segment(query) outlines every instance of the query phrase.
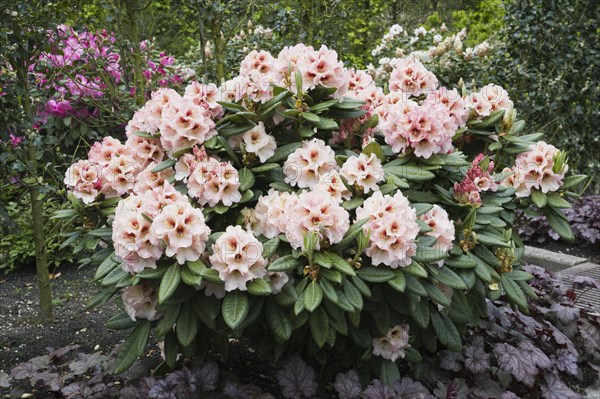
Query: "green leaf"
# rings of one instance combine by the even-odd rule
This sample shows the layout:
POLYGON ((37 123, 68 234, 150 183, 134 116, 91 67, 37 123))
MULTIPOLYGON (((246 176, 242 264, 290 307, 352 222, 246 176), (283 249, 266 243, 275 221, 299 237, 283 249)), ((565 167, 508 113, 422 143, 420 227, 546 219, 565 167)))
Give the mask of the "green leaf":
POLYGON ((185 284, 190 286, 197 287, 201 285, 203 280, 202 276, 200 276, 192 272, 187 265, 184 265, 181 269, 181 279, 185 284))
POLYGON ((329 335, 329 322, 328 317, 324 309, 321 307, 314 312, 310 315, 309 324, 310 329, 313 339, 319 348, 323 347, 329 335))
POLYGON ((113 260, 113 256, 114 252, 113 252, 106 257, 98 267, 95 274, 94 279, 95 280, 99 280, 103 278, 116 268, 119 264, 113 260))
POLYGON ((402 293, 405 291, 406 285, 406 280, 404 274, 399 270, 395 270, 394 273, 395 273, 395 277, 387 282, 393 289, 402 293))
POLYGON ((104 228, 100 228, 92 230, 90 230, 87 234, 93 237, 104 238, 112 238, 112 228, 106 227, 104 228))
POLYGON ((344 289, 344 293, 346 297, 350 303, 356 311, 361 311, 363 307, 363 299, 361 294, 355 286, 348 280, 346 280, 343 287, 344 289))
POLYGON ((190 152, 190 149, 191 151, 193 147, 183 147, 173 152, 172 157, 176 159, 180 158, 181 157, 185 154, 190 152))
POLYGON ((449 287, 456 289, 466 290, 467 288, 465 282, 453 271, 446 266, 442 266, 442 267, 438 269, 437 278, 438 280, 449 287))
POLYGON ((162 317, 157 324, 157 335, 160 337, 166 336, 168 332, 172 330, 179 316, 182 305, 182 303, 176 303, 168 306, 165 310, 162 317))
POLYGON ((528 281, 534 278, 535 277, 531 274, 521 270, 512 270, 514 271, 508 273, 504 273, 503 276, 504 276, 511 279, 515 281, 528 281))
POLYGON ((404 268, 403 269, 404 272, 412 275, 416 277, 427 278, 428 274, 425 268, 414 260, 412 260, 410 265, 404 268))
POLYGON ((164 352, 165 362, 169 368, 173 369, 177 360, 178 350, 178 341, 175 333, 170 331, 165 337, 164 344, 164 352))
POLYGON ((131 319, 131 317, 125 312, 120 312, 109 319, 106 323, 106 327, 112 330, 123 330, 130 329, 136 326, 137 322, 131 319))
POLYGON ((428 212, 433 208, 433 204, 423 203, 414 203, 416 204, 412 204, 412 206, 416 211, 417 216, 420 216, 428 212))
POLYGON ((291 336, 292 330, 292 324, 289 318, 282 308, 271 301, 267 301, 267 306, 266 317, 267 323, 271 331, 278 342, 283 343, 289 340, 291 336))
POLYGON ((561 190, 567 190, 578 186, 585 182, 586 179, 587 181, 588 176, 584 175, 573 175, 565 178, 562 185, 561 190))
POLYGON ((532 190, 531 195, 532 202, 540 209, 546 206, 548 199, 546 194, 539 190, 532 190))
POLYGON ((547 194, 548 205, 553 208, 566 209, 572 208, 571 204, 560 196, 560 194, 556 193, 552 193, 548 195, 547 194))
POLYGON ((176 263, 168 268, 166 272, 163 276, 159 287, 158 296, 159 305, 160 304, 164 303, 175 291, 179 285, 181 278, 181 269, 180 264, 176 263))
POLYGON ((167 159, 158 165, 154 168, 153 168, 151 172, 154 173, 158 173, 175 165, 176 164, 176 160, 172 159, 167 159))
POLYGON ((400 373, 397 366, 395 362, 387 359, 383 359, 381 363, 380 374, 379 374, 381 381, 390 386, 395 382, 400 379, 400 373))
POLYGON ((370 266, 361 267, 361 268, 356 271, 357 275, 362 279, 369 282, 380 283, 386 282, 395 279, 396 275, 393 270, 386 267, 379 268, 370 266))
POLYGON ((431 314, 431 321, 435 332, 442 345, 453 351, 458 352, 462 349, 462 343, 459 332, 453 322, 446 316, 433 311, 431 314))
POLYGON ((198 329, 198 320, 191 306, 191 302, 188 301, 183 303, 175 328, 177 337, 178 340, 183 347, 186 347, 190 345, 194 339, 197 333, 198 329))
POLYGON ((105 287, 112 286, 116 285, 119 281, 128 276, 128 272, 127 274, 122 268, 118 267, 118 268, 113 269, 109 274, 105 276, 101 283, 101 286, 105 287))
POLYGON ((453 256, 445 259, 444 262, 445 265, 450 266, 454 268, 458 268, 462 269, 473 268, 476 266, 476 262, 472 258, 473 255, 463 255, 459 256, 453 256))
POLYGON ((418 326, 425 329, 429 324, 430 311, 428 301, 425 299, 415 295, 410 294, 412 295, 408 295, 409 311, 411 316, 418 326))
POLYGON ((262 296, 271 294, 272 292, 270 284, 265 280, 261 278, 257 278, 250 281, 247 285, 247 289, 249 294, 258 296, 262 296))
POLYGON ((253 173, 247 168, 245 167, 239 170, 239 182, 240 184, 239 189, 242 193, 243 192, 249 189, 253 186, 255 182, 255 178, 253 173))
POLYGON ((277 259, 273 262, 267 267, 269 271, 276 272, 281 272, 290 271, 300 266, 300 261, 291 254, 277 259))
POLYGON ((545 212, 544 213, 549 224, 552 228, 559 236, 565 240, 570 241, 574 241, 575 238, 572 231, 568 221, 566 217, 563 212, 557 209, 552 209, 545 212))
POLYGON ((405 274, 406 284, 406 288, 412 293, 420 296, 423 297, 427 296, 427 293, 424 288, 420 281, 415 277, 414 276, 409 274, 405 274))
POLYGON ((386 160, 385 159, 382 147, 375 141, 373 141, 363 148, 362 153, 369 155, 373 154, 382 161, 386 160))
POLYGON ((280 161, 287 158, 290 154, 303 145, 303 142, 292 142, 294 143, 287 144, 277 148, 274 153, 266 162, 271 163, 280 161))
POLYGON ((355 237, 360 233, 363 227, 369 220, 369 218, 365 218, 358 221, 353 224, 348 230, 342 241, 341 241, 332 248, 337 248, 344 249, 348 246, 353 242, 355 237))
POLYGON ((326 255, 331 259, 332 265, 334 269, 346 275, 353 276, 357 275, 354 269, 347 261, 337 254, 333 252, 325 251, 326 255))
POLYGON ((405 179, 411 181, 427 181, 432 179, 436 176, 433 173, 421 167, 416 166, 412 165, 399 165, 401 166, 384 167, 386 178, 388 178, 388 175, 396 179, 405 179))
POLYGON ((280 165, 276 163, 265 163, 265 164, 252 168, 252 171, 255 173, 260 173, 270 171, 276 169, 280 167, 280 165))
POLYGON ((266 259, 267 259, 274 255, 276 252, 278 248, 280 241, 278 237, 275 237, 263 243, 263 250, 262 257, 266 259))
POLYGON ((449 307, 451 303, 450 301, 438 287, 426 281, 422 283, 427 293, 427 295, 432 301, 445 307, 449 307))
POLYGON ((319 307, 323 298, 323 291, 320 285, 315 282, 317 281, 312 281, 308 286, 304 292, 304 306, 308 311, 312 312, 319 307))
POLYGON ((233 331, 243 322, 247 315, 249 310, 249 302, 246 293, 238 290, 226 293, 226 295, 222 304, 222 315, 225 322, 233 331))
POLYGON ((118 375, 121 374, 130 368, 138 358, 143 354, 147 347, 151 324, 149 320, 144 320, 136 327, 123 344, 118 352, 115 364, 114 374, 118 375))
POLYGON ((349 211, 357 208, 363 204, 364 203, 364 199, 359 197, 355 197, 343 202, 342 207, 347 210, 349 211))
POLYGON ((502 275, 500 281, 503 289, 506 294, 510 300, 518 306, 522 311, 527 311, 528 307, 526 298, 523 292, 519 286, 511 279, 505 275, 502 275))
POLYGON ((510 244, 506 243, 503 239, 498 237, 499 236, 493 236, 481 233, 477 233, 477 240, 478 242, 487 246, 496 246, 510 248, 510 244))
POLYGON ((319 283, 323 292, 325 298, 334 303, 337 304, 339 300, 339 298, 333 286, 329 280, 325 278, 320 278, 319 283))

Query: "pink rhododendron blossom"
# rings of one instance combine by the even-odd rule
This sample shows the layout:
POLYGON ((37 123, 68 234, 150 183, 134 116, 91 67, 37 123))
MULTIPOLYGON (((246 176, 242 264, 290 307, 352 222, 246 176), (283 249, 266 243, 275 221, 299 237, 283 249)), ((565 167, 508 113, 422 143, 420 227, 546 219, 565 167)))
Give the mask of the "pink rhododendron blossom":
POLYGON ((142 194, 147 191, 152 191, 153 189, 164 185, 166 181, 173 177, 174 173, 173 169, 169 168, 163 170, 157 173, 151 172, 157 165, 156 163, 152 162, 136 176, 136 180, 133 187, 133 192, 137 194, 142 194))
POLYGON ((339 173, 335 171, 331 171, 324 179, 322 179, 314 186, 313 191, 317 191, 321 190, 327 192, 332 198, 336 199, 340 203, 344 200, 348 199, 353 195, 350 191, 346 186, 342 180, 339 173))
POLYGON ((154 238, 150 228, 152 224, 144 214, 147 207, 152 207, 152 204, 147 197, 133 195, 119 202, 115 212, 115 217, 112 228, 112 239, 115 249, 115 254, 123 261, 122 266, 123 270, 129 273, 137 273, 146 268, 156 269, 156 261, 163 255, 163 248, 154 238))
POLYGON ((465 177, 461 183, 456 182, 454 185, 454 198, 461 203, 466 203, 477 204, 481 203, 481 192, 490 191, 496 191, 497 187, 494 178, 491 174, 494 168, 494 161, 487 161, 483 154, 479 154, 472 162, 472 166, 467 172, 465 177), (484 167, 482 170, 482 164, 486 164, 484 167))
POLYGON ((256 71, 262 74, 267 74, 272 71, 274 64, 275 59, 269 52, 265 51, 261 51, 253 50, 242 61, 240 67, 240 75, 247 75, 255 71, 256 71))
POLYGON ((217 120, 223 116, 224 110, 222 106, 216 102, 222 100, 218 98, 219 92, 218 87, 214 84, 203 84, 196 81, 193 81, 186 87, 184 97, 186 99, 190 99, 196 105, 204 107, 210 114, 213 120, 217 120))
POLYGON ((457 127, 455 121, 446 105, 436 100, 435 96, 428 96, 419 106, 413 103, 400 101, 391 106, 382 125, 386 143, 390 145, 394 152, 404 154, 409 149, 413 149, 416 156, 428 159, 434 154, 452 152, 452 139, 457 127))
POLYGON ((524 153, 518 155, 513 168, 505 168, 503 172, 512 172, 512 174, 506 177, 501 184, 517 189, 516 196, 521 198, 531 196, 531 189, 537 189, 545 193, 557 191, 562 186, 564 177, 568 169, 568 165, 563 162, 557 162, 557 157, 562 154, 557 148, 542 141, 530 145, 530 150, 524 153))
POLYGON ((238 171, 228 162, 220 162, 213 158, 209 158, 199 163, 192 172, 187 181, 188 193, 191 197, 196 198, 201 205, 215 206, 218 202, 226 206, 231 206, 232 204, 240 201, 242 197, 239 187, 240 187, 238 171))
POLYGON ((283 168, 285 176, 285 181, 293 186, 297 186, 300 188, 313 188, 320 180, 325 179, 332 171, 337 170, 337 164, 335 160, 335 154, 331 147, 327 146, 323 140, 315 139, 303 141, 303 145, 288 156, 283 168))
MULTIPOLYGON (((204 147, 199 147, 195 146, 192 153, 186 153, 178 159, 175 165, 175 179, 179 181, 183 181, 187 183, 189 177, 193 172, 198 164, 202 162, 207 161, 209 158, 204 147)), ((216 158, 212 160, 217 161, 216 158)))
POLYGON ((288 224, 288 218, 290 210, 296 206, 297 198, 296 194, 292 194, 285 192, 279 192, 271 188, 266 195, 259 197, 258 201, 253 213, 256 222, 253 226, 253 230, 256 235, 263 235, 268 238, 273 238, 285 232, 288 224))
POLYGON ((274 154, 277 145, 274 137, 267 134, 263 122, 259 122, 255 127, 243 133, 240 138, 243 143, 246 152, 256 155, 262 163, 263 163, 274 154))
POLYGON ((161 147, 159 139, 145 138, 132 134, 128 138, 125 144, 126 149, 126 153, 130 154, 133 158, 141 167, 146 168, 151 163, 158 165, 163 159, 165 154, 161 147))
POLYGON ((410 346, 408 342, 409 338, 408 329, 409 331, 409 325, 397 325, 392 328, 391 327, 385 337, 375 338, 372 341, 373 350, 372 353, 376 356, 380 356, 386 359, 388 359, 394 362, 399 358, 404 358, 405 354, 405 349, 409 348, 410 346))
POLYGON ((68 189, 70 189, 75 197, 80 199, 85 203, 89 203, 94 202, 100 193, 102 186, 101 174, 103 169, 100 165, 93 163, 88 160, 80 160, 69 167, 65 175, 64 182, 68 189))
POLYGON ((199 259, 206 247, 206 242, 211 231, 209 227, 205 224, 204 217, 201 210, 193 207, 185 198, 184 200, 165 206, 160 213, 155 217, 151 227, 152 238, 155 244, 164 243, 165 247, 165 254, 170 257, 175 256, 179 264, 183 264, 187 261, 195 261, 199 259))
POLYGON ((436 242, 433 247, 435 249, 442 252, 449 251, 453 246, 453 242, 455 235, 455 230, 454 223, 450 220, 447 212, 443 208, 438 205, 433 205, 432 209, 419 217, 419 219, 426 223, 432 230, 424 235, 436 238, 436 242))
POLYGON ((272 293, 274 295, 281 293, 283 286, 289 281, 289 277, 286 273, 282 272, 267 272, 267 278, 271 287, 272 293))
POLYGON ((399 60, 391 74, 389 82, 390 87, 390 91, 400 91, 408 95, 419 96, 435 90, 438 84, 438 80, 432 72, 428 71, 420 61, 414 58, 408 58, 399 60))
POLYGON ((212 267, 219 272, 220 279, 224 281, 226 291, 231 291, 236 290, 246 291, 248 282, 256 278, 263 278, 267 273, 266 266, 268 261, 262 257, 263 246, 254 236, 251 232, 244 231, 240 226, 228 226, 225 232, 216 241, 212 248, 213 254, 209 257, 212 267))
MULTIPOLYGON (((342 240, 349 227, 349 215, 347 211, 339 205, 338 201, 323 190, 307 191, 299 195, 294 208, 287 211, 290 213, 289 222, 286 227, 285 235, 293 248, 300 248, 304 249, 304 236, 308 233, 315 233, 319 235, 320 240, 327 240, 330 244, 334 244, 342 240)), ((320 248, 319 242, 316 249, 320 248)))
POLYGON ((411 258, 416 252, 416 245, 415 241, 420 229, 416 221, 416 211, 410 207, 408 200, 398 191, 394 196, 384 195, 377 190, 370 198, 366 199, 362 206, 356 210, 356 221, 369 218, 363 229, 370 232, 370 244, 365 252, 371 258, 372 264, 376 266, 382 263, 392 268, 408 266, 411 262, 411 258))
POLYGON ((374 153, 368 154, 362 153, 359 155, 350 157, 345 161, 340 170, 340 175, 344 177, 350 185, 355 184, 362 188, 365 193, 379 190, 378 183, 384 180, 384 171, 379 158, 374 153))
POLYGON ((490 84, 485 86, 478 92, 471 94, 470 99, 469 97, 471 107, 479 117, 489 116, 491 113, 501 109, 510 110, 513 108, 513 103, 510 99, 507 92, 500 86, 494 84, 490 84))
POLYGON ((157 311, 156 308, 158 301, 158 294, 157 290, 148 284, 143 284, 127 287, 123 291, 121 295, 126 312, 134 322, 138 319, 157 320, 163 315, 157 311))

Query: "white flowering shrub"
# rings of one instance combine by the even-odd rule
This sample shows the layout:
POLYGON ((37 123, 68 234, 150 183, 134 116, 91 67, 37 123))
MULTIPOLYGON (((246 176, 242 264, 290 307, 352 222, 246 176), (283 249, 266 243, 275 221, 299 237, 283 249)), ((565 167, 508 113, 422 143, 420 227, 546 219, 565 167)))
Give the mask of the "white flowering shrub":
POLYGON ((284 48, 276 57, 265 51, 253 51, 242 61, 239 75, 219 87, 192 82, 181 95, 172 89, 159 89, 128 123, 125 142, 110 137, 92 146, 88 159, 76 162, 64 177, 75 209, 60 212, 57 217, 82 218, 81 228, 69 237, 70 242, 82 236, 100 239, 104 247, 85 262, 99 262, 95 278, 105 290, 89 304, 95 306, 116 297, 123 311, 108 321, 111 329, 133 329, 118 355, 116 372, 125 371, 144 351, 151 331, 164 343, 165 365, 173 368, 180 352, 188 358, 226 350, 227 338, 249 336, 258 340, 256 347, 267 353, 298 352, 336 368, 356 366, 389 382, 399 377, 398 363, 420 361, 420 352, 446 348, 459 352, 465 327, 487 313, 486 298, 506 297, 515 307, 527 312, 527 297, 535 296, 526 281, 533 277, 521 269, 523 245, 512 225, 517 208, 533 208, 545 213, 557 232, 567 238, 572 235, 561 208, 568 206, 563 196, 584 179, 580 176, 564 177, 568 169, 564 153, 538 140, 542 134, 521 135, 524 128, 503 88, 491 85, 469 96, 441 87, 436 76, 415 59, 400 60, 385 88, 378 87, 367 73, 345 69, 334 50, 299 45, 284 48))
POLYGON ((468 47, 464 44, 468 32, 464 29, 458 32, 450 32, 444 24, 437 28, 432 28, 428 30, 422 26, 409 32, 399 25, 395 23, 372 51, 371 55, 376 58, 376 62, 369 65, 366 71, 379 82, 387 82, 391 77, 392 71, 407 59, 415 59, 421 62, 434 73, 443 85, 454 86, 458 84, 461 78, 465 80, 477 78, 478 82, 485 79, 490 74, 487 70, 496 42, 492 39, 484 41, 472 47, 468 47))

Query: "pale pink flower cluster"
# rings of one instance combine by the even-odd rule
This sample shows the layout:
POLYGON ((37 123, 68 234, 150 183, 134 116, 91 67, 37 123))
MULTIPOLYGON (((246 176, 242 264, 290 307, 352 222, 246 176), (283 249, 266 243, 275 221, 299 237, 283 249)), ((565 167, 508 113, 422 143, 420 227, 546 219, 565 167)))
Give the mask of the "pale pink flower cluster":
POLYGON ((340 170, 340 175, 346 179, 349 184, 357 184, 366 193, 379 190, 379 186, 377 184, 385 179, 384 172, 380 159, 376 155, 372 153, 369 155, 362 153, 360 155, 350 157, 345 161, 340 170))
POLYGON ((467 100, 464 99, 456 89, 449 90, 445 87, 441 87, 433 93, 431 93, 427 96, 430 97, 429 101, 443 104, 446 108, 452 120, 450 130, 454 131, 465 126, 469 116, 469 109, 467 100))
POLYGON ((420 229, 416 221, 416 212, 399 190, 394 196, 384 195, 377 190, 372 196, 365 201, 363 205, 356 210, 356 220, 370 219, 364 226, 364 231, 370 231, 370 244, 365 253, 371 258, 372 264, 376 266, 382 263, 392 268, 408 266, 411 262, 411 258, 416 252, 416 245, 415 241, 420 229))
POLYGON ((264 163, 273 155, 277 146, 275 138, 271 135, 267 134, 263 122, 259 122, 256 126, 240 135, 234 136, 228 140, 229 143, 232 148, 238 148, 242 142, 246 152, 253 154, 259 158, 260 162, 264 163))
POLYGON ((324 191, 333 198, 340 202, 344 200, 350 199, 352 195, 351 191, 346 186, 342 180, 339 173, 336 171, 332 171, 323 179, 322 179, 314 186, 313 191, 324 191))
POLYGON ((130 149, 132 158, 143 168, 147 167, 151 163, 159 164, 163 160, 165 155, 160 142, 159 138, 145 138, 132 134, 127 139, 125 146, 130 149))
POLYGON ((285 175, 285 181, 293 186, 297 186, 300 188, 312 188, 316 186, 319 181, 325 179, 332 171, 337 170, 337 164, 335 158, 335 154, 332 148, 325 144, 324 140, 316 139, 302 141, 303 145, 290 154, 284 164, 283 171, 285 175))
POLYGON ((449 219, 449 215, 443 208, 438 205, 433 205, 432 209, 419 217, 425 223, 433 230, 424 234, 427 236, 433 237, 437 240, 433 247, 435 249, 442 252, 448 251, 453 247, 453 243, 455 236, 455 230, 454 223, 449 219))
MULTIPOLYGON (((203 162, 209 159, 209 158, 204 147, 195 146, 192 151, 192 153, 186 153, 178 159, 175 165, 175 179, 179 181, 183 181, 187 183, 189 177, 193 172, 199 163, 203 162)), ((215 162, 218 162, 215 157, 215 162)))
POLYGON ((140 319, 146 319, 151 321, 159 319, 162 315, 162 313, 157 312, 156 307, 158 300, 158 295, 157 290, 145 282, 145 284, 131 286, 124 289, 122 293, 122 298, 125 309, 126 312, 133 321, 140 319))
POLYGON ((434 74, 426 69, 424 65, 418 60, 414 58, 407 58, 399 60, 390 76, 389 83, 390 91, 400 91, 408 95, 419 96, 435 90, 438 84, 438 80, 434 74))
POLYGON ((220 279, 225 282, 225 291, 231 291, 236 290, 246 291, 248 282, 254 279, 264 277, 267 273, 266 267, 267 263, 266 259, 262 257, 263 247, 262 245, 251 232, 244 231, 240 226, 228 226, 225 232, 218 238, 213 246, 213 253, 209 258, 211 264, 214 269, 218 271, 220 279))
POLYGON ((211 230, 205 223, 204 217, 201 210, 193 207, 186 198, 186 199, 165 206, 152 223, 150 230, 152 239, 157 245, 161 244, 165 246, 165 254, 169 257, 176 257, 178 263, 183 264, 187 261, 195 261, 199 259, 206 247, 206 243, 211 230))
POLYGON ((180 149, 200 145, 217 134, 215 127, 214 118, 222 114, 223 110, 217 103, 217 91, 209 86, 203 87, 197 83, 193 83, 186 88, 186 96, 181 96, 172 89, 160 89, 153 93, 152 97, 141 109, 136 112, 126 128, 128 136, 136 132, 140 132, 152 134, 160 133, 160 141, 164 149, 171 153, 180 149))
POLYGON ((540 190, 545 193, 557 191, 562 185, 565 174, 568 170, 568 164, 558 165, 555 160, 560 151, 555 147, 542 141, 530 145, 530 151, 518 155, 513 168, 505 168, 503 172, 513 172, 501 184, 507 186, 512 187, 517 189, 516 196, 520 198, 530 196, 532 189, 540 190))
POLYGON ((494 162, 489 160, 487 167, 482 169, 481 164, 485 157, 481 152, 472 162, 472 165, 461 183, 456 182, 454 185, 454 197, 458 202, 468 204, 481 204, 481 193, 489 190, 495 192, 497 189, 497 185, 492 174, 494 167, 494 162))
MULTIPOLYGON (((286 226, 285 234, 291 246, 296 249, 300 248, 304 249, 304 236, 308 233, 315 233, 319 236, 320 240, 327 240, 331 245, 340 242, 349 228, 350 222, 349 213, 339 205, 338 201, 323 190, 303 192, 298 196, 294 207, 287 210, 289 213, 289 220, 286 226)), ((317 244, 318 250, 321 244, 317 244)))
POLYGON ((510 99, 508 93, 500 85, 490 84, 483 87, 479 92, 473 93, 469 96, 470 106, 478 117, 485 117, 490 115, 491 113, 501 109, 510 110, 513 108, 513 103, 510 99))
POLYGON ((380 356, 393 362, 394 362, 399 358, 404 358, 405 354, 405 349, 409 348, 410 346, 408 342, 409 338, 409 325, 397 325, 392 328, 391 327, 385 337, 375 338, 372 341, 373 350, 372 353, 376 356, 380 356))
POLYGON ((276 295, 281 293, 283 286, 290 280, 288 275, 283 272, 267 272, 267 278, 269 283, 271 287, 272 294, 276 295))
POLYGON ((152 222, 149 220, 156 211, 157 207, 154 203, 153 198, 146 194, 142 196, 133 195, 119 202, 115 212, 115 216, 112 227, 112 239, 114 246, 116 255, 123 261, 122 266, 123 270, 129 273, 137 273, 146 268, 156 269, 156 262, 162 255, 164 251, 162 247, 154 238, 151 232, 152 222))
POLYGON ((101 176, 102 169, 96 164, 91 163, 89 160, 80 160, 69 167, 64 178, 64 183, 71 191, 75 197, 81 199, 84 203, 88 204, 94 201, 100 193, 102 187, 101 176))
POLYGON ((292 47, 286 47, 280 52, 276 61, 276 69, 280 76, 284 86, 296 91, 295 73, 298 69, 302 76, 302 90, 305 91, 311 90, 320 85, 326 87, 334 87, 338 90, 333 94, 334 98, 342 98, 346 93, 348 86, 349 75, 343 64, 338 58, 337 52, 328 48, 324 44, 317 51, 311 46, 307 46, 303 44, 298 44, 292 47))
POLYGON ((187 181, 188 193, 190 196, 197 199, 200 205, 216 206, 219 202, 228 207, 241 200, 242 195, 239 189, 240 185, 238 171, 228 162, 221 162, 213 158, 210 158, 197 164, 193 170, 187 181))
POLYGON ((134 185, 132 189, 134 193, 138 194, 142 194, 147 191, 151 191, 156 188, 162 186, 174 176, 174 171, 170 168, 165 169, 157 173, 153 173, 152 171, 158 164, 152 161, 147 167, 137 174, 134 185))
POLYGON ((400 101, 383 107, 380 114, 383 118, 380 125, 384 134, 386 143, 390 145, 394 152, 405 154, 407 150, 412 149, 415 155, 427 159, 436 154, 444 154, 452 152, 453 147, 452 142, 453 135, 458 127, 456 115, 462 118, 462 114, 449 110, 449 103, 437 101, 436 95, 429 96, 420 104, 410 101, 400 101))
POLYGON ((135 183, 137 175, 142 168, 132 155, 133 149, 129 146, 123 145, 120 141, 111 137, 105 137, 102 141, 94 144, 89 151, 88 160, 81 160, 71 166, 66 173, 64 182, 77 198, 81 199, 86 203, 91 203, 97 198, 99 194, 103 194, 107 197, 121 196, 131 191, 135 183))
POLYGON ((296 208, 297 197, 294 193, 282 192, 270 189, 267 194, 260 197, 254 210, 254 217, 257 221, 253 225, 253 230, 256 235, 262 235, 268 238, 274 238, 280 234, 284 234, 289 223, 288 218, 291 209, 296 208))

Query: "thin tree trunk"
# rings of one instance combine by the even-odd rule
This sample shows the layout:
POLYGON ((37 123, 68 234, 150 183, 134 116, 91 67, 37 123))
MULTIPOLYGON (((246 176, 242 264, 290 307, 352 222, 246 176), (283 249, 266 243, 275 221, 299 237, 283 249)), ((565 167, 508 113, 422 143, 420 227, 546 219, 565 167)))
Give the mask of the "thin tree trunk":
POLYGON ((136 11, 134 8, 135 2, 132 0, 124 0, 127 16, 127 24, 129 28, 129 36, 132 46, 134 66, 134 77, 136 89, 135 98, 136 98, 136 102, 140 107, 145 103, 144 93, 144 87, 145 83, 143 73, 142 74, 143 67, 140 52, 140 40, 138 28, 138 22, 136 16, 136 11))
MULTIPOLYGON (((36 266, 36 271, 38 283, 40 314, 41 323, 46 324, 53 320, 52 307, 52 297, 45 241, 44 224, 42 210, 42 203, 40 199, 39 180, 37 165, 37 157, 34 139, 34 135, 30 135, 27 150, 27 158, 30 181, 29 191, 31 203, 32 221, 32 228, 35 248, 36 266)), ((29 91, 27 79, 27 71, 22 68, 18 71, 21 85, 25 94, 23 97, 23 104, 26 121, 31 122, 31 107, 28 95, 29 91)))
POLYGON ((221 35, 221 26, 219 21, 216 18, 213 22, 212 30, 212 34, 215 48, 214 53, 216 64, 216 73, 219 84, 225 80, 224 54, 224 44, 223 39, 221 35))
POLYGON ((206 53, 206 49, 207 41, 205 25, 203 17, 203 10, 200 5, 197 10, 198 12, 198 24, 200 40, 201 51, 202 67, 202 81, 204 81, 207 74, 208 69, 206 53))

